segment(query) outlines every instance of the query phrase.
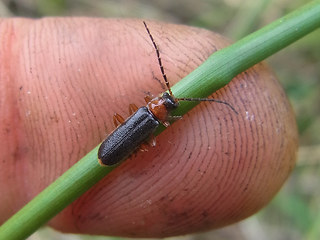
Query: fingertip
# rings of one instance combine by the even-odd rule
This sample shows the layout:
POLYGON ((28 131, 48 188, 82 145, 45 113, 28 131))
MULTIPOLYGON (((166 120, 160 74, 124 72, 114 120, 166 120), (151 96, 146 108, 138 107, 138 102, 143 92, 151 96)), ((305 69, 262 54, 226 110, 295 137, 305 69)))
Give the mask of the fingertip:
MULTIPOLYGON (((266 204, 278 190, 292 169, 294 158, 291 150, 297 147, 294 117, 280 86, 270 71, 264 65, 257 65, 251 70, 238 76, 226 87, 213 95, 237 107, 238 115, 219 104, 203 103, 171 126, 157 138, 157 146, 130 158, 53 220, 52 224, 62 231, 125 236, 160 237, 178 235, 219 227, 235 222, 248 216, 266 204)), ((159 93, 163 91, 158 61, 150 40, 140 20, 83 19, 79 22, 69 19, 58 19, 42 38, 38 38, 40 46, 51 51, 37 52, 35 46, 27 46, 25 59, 31 55, 32 72, 21 76, 20 80, 30 86, 36 94, 24 95, 20 110, 23 117, 31 151, 28 160, 23 163, 25 182, 38 183, 31 189, 23 189, 26 199, 34 196, 96 145, 112 130, 112 113, 119 112, 128 117, 127 106, 133 102, 140 106, 144 105, 143 97, 148 92, 159 93), (23 115, 25 109, 31 109, 32 116, 23 115), (61 28, 61 23, 69 23, 68 28, 61 28), (44 60, 47 68, 41 68, 44 60), (71 36, 66 41, 65 36, 71 36)), ((194 28, 147 21, 148 26, 159 46, 164 68, 171 84, 181 79, 203 62, 212 52, 229 44, 221 36, 194 28)), ((43 19, 42 25, 52 26, 49 19, 43 19)), ((41 25, 32 30, 40 34, 41 25)))

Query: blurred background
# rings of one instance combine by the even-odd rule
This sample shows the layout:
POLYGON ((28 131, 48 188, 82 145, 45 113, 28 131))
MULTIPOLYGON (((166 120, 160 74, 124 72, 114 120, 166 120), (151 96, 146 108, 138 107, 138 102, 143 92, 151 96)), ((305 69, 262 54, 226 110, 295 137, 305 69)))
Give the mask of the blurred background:
MULTIPOLYGON (((172 240, 190 240, 251 239, 298 240, 302 239, 315 240, 320 239, 320 102, 320 30, 317 30, 267 60, 278 76, 295 110, 300 136, 300 148, 296 167, 285 185, 269 205, 257 214, 237 224, 218 230, 197 234, 178 237, 166 238, 172 240)), ((215 31, 235 41, 258 29, 308 2, 307 0, 177 0, 126 0, 0 0, 0 17, 21 17, 38 18, 48 16, 81 16, 129 18, 145 18, 200 27, 215 31)), ((59 233, 49 228, 44 227, 30 237, 29 240, 44 239, 82 240, 87 239, 102 240, 122 240, 126 238, 104 237, 97 237, 59 233)))

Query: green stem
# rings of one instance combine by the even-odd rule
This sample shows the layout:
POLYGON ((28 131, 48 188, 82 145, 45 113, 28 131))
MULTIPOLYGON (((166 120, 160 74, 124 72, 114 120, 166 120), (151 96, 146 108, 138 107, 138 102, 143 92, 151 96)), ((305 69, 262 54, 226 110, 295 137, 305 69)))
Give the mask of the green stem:
MULTIPOLYGON (((286 16, 272 23, 258 31, 246 37, 232 45, 217 52, 211 56, 198 68, 174 86, 172 89, 176 97, 206 97, 230 82, 233 77, 252 66, 316 29, 320 26, 320 0, 315 0, 286 16)), ((91 187, 114 169, 109 167, 101 167, 97 161, 97 154, 98 146, 89 153, 37 196, 0 227, 0 239, 25 239, 85 192, 91 187)), ((176 112, 179 116, 184 114, 197 104, 190 102, 181 102, 180 107, 176 112)), ((160 129, 157 133, 161 133, 160 129)))

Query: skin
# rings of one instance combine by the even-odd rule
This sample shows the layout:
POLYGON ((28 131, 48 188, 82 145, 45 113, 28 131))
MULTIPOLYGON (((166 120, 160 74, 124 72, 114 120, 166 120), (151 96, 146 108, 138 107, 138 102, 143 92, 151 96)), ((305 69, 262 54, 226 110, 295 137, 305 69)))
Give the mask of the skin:
MULTIPOLYGON (((160 237, 190 233, 224 226, 248 217, 266 205, 279 190, 294 167, 298 136, 293 112, 283 91, 276 78, 265 64, 260 63, 235 78, 229 85, 215 93, 213 97, 230 103, 237 109, 238 116, 223 104, 211 103, 202 103, 157 137, 157 146, 146 152, 138 152, 48 223, 60 231, 68 232, 125 236, 160 237)), ((129 104, 144 105, 144 96, 150 93, 155 96, 163 91, 162 80, 155 53, 141 20, 119 20, 84 18, 47 18, 38 20, 22 19, 7 19, 0 22, 1 47, 0 54, 0 190, 0 223, 7 219, 99 143, 113 130, 112 116, 116 112, 127 118, 129 104)), ((219 35, 202 29, 146 21, 159 47, 167 76, 172 85, 197 67, 213 52, 228 45, 228 41, 219 35)))

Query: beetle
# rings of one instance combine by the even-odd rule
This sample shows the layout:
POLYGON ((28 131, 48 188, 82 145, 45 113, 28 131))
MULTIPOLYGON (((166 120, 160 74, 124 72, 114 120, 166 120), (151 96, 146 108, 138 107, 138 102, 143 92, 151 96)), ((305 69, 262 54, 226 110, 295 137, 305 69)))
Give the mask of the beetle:
POLYGON ((117 127, 111 134, 109 134, 99 147, 98 154, 99 163, 103 166, 111 166, 119 163, 128 157, 139 148, 144 143, 150 139, 157 128, 161 124, 168 128, 169 124, 170 113, 179 106, 179 101, 211 101, 225 104, 229 106, 233 111, 237 113, 235 109, 230 104, 226 102, 214 99, 190 98, 175 98, 172 92, 163 67, 158 46, 155 42, 146 23, 142 21, 156 51, 158 61, 162 75, 168 90, 168 92, 163 93, 162 96, 151 99, 150 97, 144 97, 148 105, 138 108, 134 104, 130 104, 129 107, 131 115, 125 120, 118 114, 114 114, 114 122, 117 127))

